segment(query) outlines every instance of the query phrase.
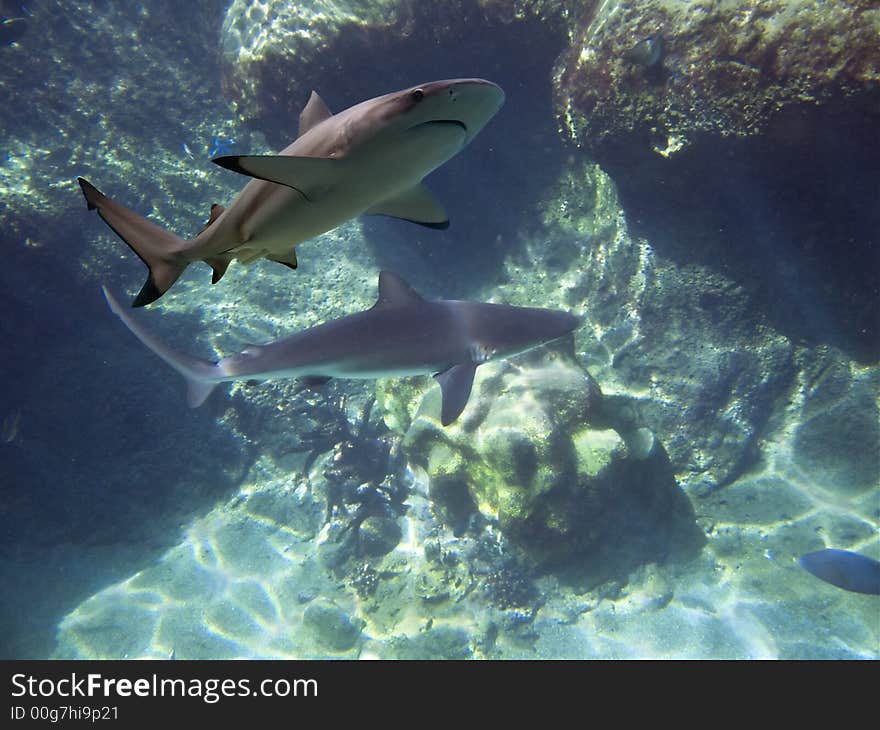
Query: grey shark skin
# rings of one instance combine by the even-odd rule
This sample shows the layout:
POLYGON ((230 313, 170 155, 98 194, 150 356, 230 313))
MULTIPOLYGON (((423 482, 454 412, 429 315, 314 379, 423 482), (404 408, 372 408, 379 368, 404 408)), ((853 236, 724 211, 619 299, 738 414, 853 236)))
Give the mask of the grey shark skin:
POLYGON ((394 216, 434 228, 446 228, 449 223, 445 210, 421 182, 424 177, 462 150, 503 105, 504 93, 495 83, 480 79, 457 79, 431 82, 362 102, 334 115, 314 91, 300 116, 299 137, 278 155, 217 157, 216 164, 253 177, 227 208, 213 204, 207 224, 193 240, 184 240, 110 199, 83 178, 77 178, 90 210, 97 209, 102 218, 147 265, 150 275, 132 305, 136 307, 152 303, 168 290, 191 262, 206 261, 213 269, 212 284, 220 281, 232 259, 248 264, 263 257, 296 269, 295 246, 363 213, 394 216))
POLYGON ((441 421, 444 427, 457 419, 468 401, 476 367, 487 360, 512 356, 569 334, 579 325, 579 319, 566 311, 464 301, 424 299, 397 275, 383 270, 379 277, 379 299, 372 308, 336 319, 262 346, 249 346, 239 354, 211 362, 175 352, 146 331, 104 286, 104 294, 110 307, 136 337, 188 380, 188 403, 192 408, 202 404, 217 384, 228 381, 306 377, 314 380, 335 377, 367 379, 433 373, 443 389, 441 421))

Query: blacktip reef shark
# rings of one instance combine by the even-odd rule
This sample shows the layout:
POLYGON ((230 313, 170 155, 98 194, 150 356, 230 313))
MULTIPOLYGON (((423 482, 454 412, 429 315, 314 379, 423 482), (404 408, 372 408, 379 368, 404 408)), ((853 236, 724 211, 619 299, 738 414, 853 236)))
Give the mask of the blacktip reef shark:
POLYGON ((327 231, 360 214, 387 215, 441 229, 449 226, 447 213, 421 180, 464 148, 500 109, 505 93, 494 83, 480 79, 456 79, 431 82, 362 102, 334 115, 314 91, 300 114, 298 138, 278 155, 222 156, 212 160, 220 166, 253 177, 227 208, 213 204, 207 224, 192 241, 183 239, 113 201, 83 178, 77 178, 90 210, 97 209, 102 218, 147 265, 149 277, 132 305, 139 308, 163 296, 191 262, 204 261, 213 268, 212 284, 220 281, 232 259, 248 264, 263 257, 296 269, 297 261, 294 246, 327 231))
POLYGON ((314 383, 335 377, 369 379, 434 373, 442 389, 441 423, 445 426, 458 419, 469 398, 476 368, 488 360, 512 356, 569 334, 579 325, 579 318, 565 311, 465 301, 424 299, 397 275, 384 270, 379 276, 379 297, 373 308, 336 319, 261 346, 248 346, 239 354, 212 362, 176 352, 146 331, 104 286, 104 294, 111 309, 140 341, 187 379, 189 406, 201 405, 219 382, 303 377, 314 383))

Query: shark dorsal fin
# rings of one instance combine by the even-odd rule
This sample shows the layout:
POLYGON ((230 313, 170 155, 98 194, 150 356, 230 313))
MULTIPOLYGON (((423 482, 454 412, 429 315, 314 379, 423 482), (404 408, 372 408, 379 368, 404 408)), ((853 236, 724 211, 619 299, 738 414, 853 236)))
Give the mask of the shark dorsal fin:
POLYGON ((379 297, 376 306, 388 307, 423 302, 424 300, 408 283, 395 273, 388 271, 381 271, 379 277, 378 287, 379 291, 379 297))
POLYGON ((332 113, 320 96, 314 91, 312 91, 308 101, 302 111, 299 118, 299 127, 298 136, 301 136, 319 123, 332 116, 332 113))

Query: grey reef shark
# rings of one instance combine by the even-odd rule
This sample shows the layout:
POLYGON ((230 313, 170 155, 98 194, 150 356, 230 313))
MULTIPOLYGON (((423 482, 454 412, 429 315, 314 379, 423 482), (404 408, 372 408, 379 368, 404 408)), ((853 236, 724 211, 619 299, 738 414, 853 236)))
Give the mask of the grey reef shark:
POLYGON ((569 334, 579 325, 580 319, 567 311, 455 300, 426 300, 395 274, 384 270, 379 276, 379 298, 372 308, 333 320, 261 346, 247 346, 241 353, 213 362, 178 353, 148 333, 104 286, 104 294, 110 307, 141 342, 187 379, 189 406, 200 406, 219 383, 240 380, 257 381, 282 378, 303 378, 315 385, 335 377, 368 379, 426 374, 434 374, 442 389, 441 423, 445 426, 456 420, 468 402, 476 368, 486 361, 521 353, 569 334))
POLYGON ((220 280, 233 259, 245 264, 265 258, 295 269, 298 265, 294 247, 363 213, 392 216, 442 230, 450 225, 446 211, 422 182, 423 178, 462 150, 499 110, 506 98, 501 87, 483 79, 457 79, 432 82, 364 101, 334 115, 314 91, 299 118, 299 137, 277 155, 221 156, 212 160, 220 166, 253 177, 227 208, 213 204, 207 224, 192 241, 181 238, 108 198, 84 178, 78 178, 89 209, 97 209, 102 218, 145 263, 150 276, 133 302, 134 307, 147 305, 163 295, 191 262, 204 261, 213 268, 212 284, 220 280))

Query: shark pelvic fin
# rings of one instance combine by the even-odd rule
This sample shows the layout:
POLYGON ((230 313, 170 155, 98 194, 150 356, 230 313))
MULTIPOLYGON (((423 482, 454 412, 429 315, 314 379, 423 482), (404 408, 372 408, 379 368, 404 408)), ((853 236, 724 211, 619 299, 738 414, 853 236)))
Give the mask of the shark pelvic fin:
POLYGON ((402 219, 428 227, 438 229, 445 229, 449 227, 449 218, 443 206, 425 185, 421 183, 373 206, 365 212, 369 215, 384 215, 402 219))
POLYGON ((295 251, 291 250, 289 254, 285 256, 267 256, 266 258, 271 261, 287 266, 291 269, 295 269, 298 267, 298 263, 295 251))
POLYGON ((221 204, 214 203, 211 207, 208 220, 204 225, 199 232, 200 234, 215 222, 219 216, 226 210, 221 204))
POLYGON ((89 210, 97 210, 100 216, 121 239, 133 250, 149 269, 149 276, 133 303, 133 307, 141 307, 156 300, 169 289, 189 264, 176 254, 187 245, 184 240, 110 199, 85 179, 78 179, 89 210))
POLYGON ((213 162, 227 169, 256 178, 287 186, 300 192, 308 201, 313 202, 334 188, 345 173, 345 163, 340 159, 278 155, 252 155, 250 156, 226 156, 214 158, 213 162))
POLYGON ((444 427, 455 421, 460 415, 467 403, 471 392, 475 371, 478 364, 471 362, 456 365, 441 373, 434 376, 441 386, 442 394, 441 422, 444 427))
POLYGON ((326 119, 331 117, 332 113, 320 96, 314 91, 312 91, 308 101, 300 114, 298 136, 302 136, 312 128, 326 119))

